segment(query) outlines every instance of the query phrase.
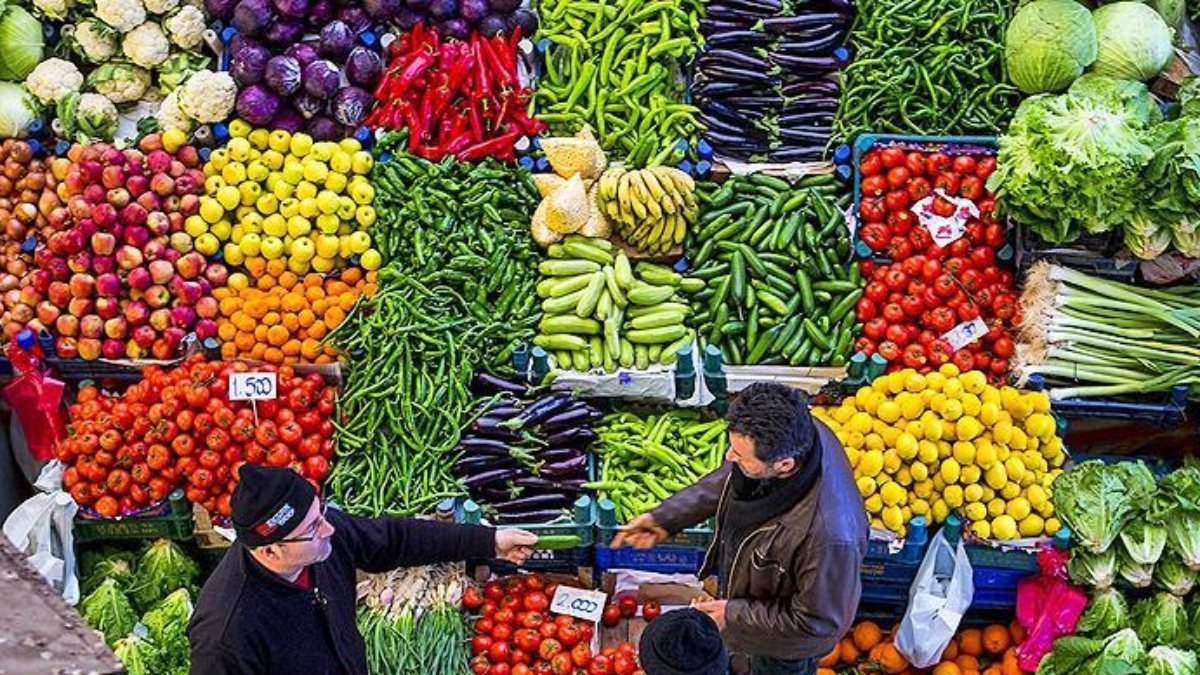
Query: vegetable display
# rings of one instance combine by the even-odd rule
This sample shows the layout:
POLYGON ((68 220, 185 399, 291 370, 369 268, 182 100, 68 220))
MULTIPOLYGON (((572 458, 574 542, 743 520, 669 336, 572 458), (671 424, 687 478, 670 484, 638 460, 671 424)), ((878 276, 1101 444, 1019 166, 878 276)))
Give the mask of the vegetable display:
MULTIPOLYGON (((0 255, 3 259, 3 267, 0 271, 0 326, 6 339, 10 339, 27 326, 38 329, 45 328, 36 310, 44 300, 48 285, 43 283, 46 274, 35 272, 34 255, 23 248, 28 239, 41 244, 66 222, 67 212, 56 192, 58 181, 65 176, 66 162, 35 157, 31 144, 17 139, 6 139, 0 145, 0 170, 5 178, 0 181, 0 222, 4 223, 0 235, 0 255)), ((48 309, 43 307, 42 316, 55 321, 48 309)))
POLYGON ((596 427, 597 440, 595 450, 600 464, 597 481, 588 485, 614 503, 619 522, 626 522, 653 509, 662 501, 720 467, 723 462, 728 443, 725 420, 706 420, 696 411, 674 410, 657 415, 641 416, 626 411, 605 416, 596 427))
POLYGON ((905 535, 911 517, 922 516, 934 523, 942 523, 951 512, 961 513, 976 538, 1000 540, 1052 536, 1061 528, 1056 506, 1077 497, 1055 484, 1067 458, 1046 394, 992 386, 981 371, 960 372, 953 364, 947 364, 925 375, 909 369, 882 376, 835 407, 814 407, 814 414, 833 429, 845 448, 874 527, 905 535))
POLYGON ((256 412, 249 402, 229 400, 229 374, 251 369, 245 362, 207 362, 195 355, 168 372, 155 367, 146 368, 141 381, 131 386, 119 397, 102 395, 94 385, 81 388, 70 411, 71 435, 56 447, 57 459, 65 464, 63 487, 81 507, 102 518, 136 513, 164 500, 176 487, 183 487, 187 499, 221 518, 231 515, 229 499, 237 480, 237 469, 245 462, 292 468, 315 483, 323 482, 333 456, 332 421, 335 393, 318 373, 300 377, 288 366, 255 365, 254 370, 276 372, 278 399, 259 403, 256 412))
POLYGON ((228 146, 213 151, 203 169, 205 195, 200 198, 197 212, 190 214, 184 228, 195 237, 195 248, 208 257, 221 252, 229 264, 244 265, 254 278, 262 277, 271 260, 285 259, 288 270, 298 275, 310 271, 328 273, 356 260, 367 270, 377 269, 382 261, 367 230, 376 222, 375 188, 368 179, 375 160, 352 138, 337 142, 315 140, 308 134, 253 127, 243 120, 232 121, 228 146))
POLYGON ((488 38, 476 33, 466 36, 447 34, 465 41, 443 41, 439 33, 419 24, 389 45, 386 71, 374 92, 377 104, 365 121, 370 128, 408 129, 408 152, 437 162, 449 154, 462 161, 492 157, 511 161, 515 156, 514 144, 523 137, 538 135, 546 126, 526 113, 531 91, 521 86, 517 64, 520 31, 488 38))
POLYGON ((619 367, 646 370, 652 363, 669 366, 676 362, 679 350, 695 341, 695 333, 686 325, 691 309, 686 296, 701 291, 705 284, 697 279, 684 277, 664 266, 640 262, 634 268, 625 253, 607 240, 569 235, 562 244, 552 244, 538 269, 543 278, 535 290, 541 301, 542 316, 532 343, 553 354, 557 368, 584 371, 595 369, 613 372, 619 367))
POLYGON ((693 296, 694 323, 705 344, 719 346, 727 363, 741 365, 773 364, 806 365, 843 364, 850 356, 850 345, 858 330, 852 310, 862 296, 859 264, 846 262, 851 250, 843 210, 848 203, 830 176, 805 177, 794 183, 757 173, 749 177, 732 177, 719 187, 708 185, 699 198, 706 208, 687 245, 693 278, 704 280, 708 287, 693 296))
POLYGON ((781 162, 818 161, 825 157, 838 102, 837 71, 843 64, 834 51, 844 43, 853 18, 848 3, 832 0, 794 9, 779 1, 756 3, 747 7, 744 2, 709 2, 699 28, 709 49, 697 59, 695 80, 692 89, 698 105, 705 138, 714 148, 718 156, 741 160, 781 162))
POLYGON ((1000 132, 1011 116, 1017 90, 1005 81, 1004 56, 1005 27, 1014 5, 994 0, 982 4, 960 0, 935 0, 919 3, 901 13, 890 0, 860 0, 853 4, 857 15, 848 40, 857 52, 853 61, 842 70, 841 98, 834 124, 834 135, 846 143, 867 132, 933 135, 963 135, 1000 132))
POLYGON ((540 4, 541 27, 537 36, 550 41, 534 96, 537 116, 556 135, 572 135, 586 125, 591 126, 605 151, 624 160, 630 168, 642 168, 671 154, 678 140, 693 142, 700 127, 696 107, 685 102, 687 87, 679 73, 682 60, 693 58, 704 43, 696 27, 704 11, 702 3, 691 0, 672 0, 646 5, 635 0, 600 0, 590 6, 569 0, 554 0, 540 4))
POLYGON ((375 675, 403 672, 420 672, 435 675, 458 675, 469 672, 468 654, 463 647, 470 637, 466 620, 456 605, 458 599, 450 587, 440 586, 429 595, 424 605, 413 602, 400 602, 384 607, 363 606, 359 608, 357 618, 358 629, 366 643, 368 672, 375 675))
POLYGON ((498 388, 502 395, 488 400, 480 416, 462 433, 458 447, 462 457, 454 464, 454 473, 461 478, 470 496, 492 514, 491 520, 497 524, 546 522, 558 519, 584 492, 584 485, 590 476, 588 450, 596 436, 591 424, 602 416, 600 410, 565 393, 549 393, 535 399, 511 394, 523 394, 524 387, 479 374, 474 381, 487 389, 498 388))

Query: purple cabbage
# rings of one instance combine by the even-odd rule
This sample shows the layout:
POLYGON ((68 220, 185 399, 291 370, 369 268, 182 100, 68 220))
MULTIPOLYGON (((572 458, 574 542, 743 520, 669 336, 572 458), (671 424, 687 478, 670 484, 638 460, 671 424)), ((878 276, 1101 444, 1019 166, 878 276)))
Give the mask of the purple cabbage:
POLYGON ((256 84, 243 89, 239 94, 236 101, 236 111, 239 117, 256 127, 265 127, 271 124, 280 106, 280 101, 278 97, 263 85, 256 84))
POLYGON ((301 20, 292 18, 280 18, 271 24, 264 35, 264 39, 274 44, 279 45, 293 44, 303 37, 305 31, 303 22, 301 20))
POLYGON ((302 82, 302 69, 300 63, 295 57, 286 55, 273 56, 267 63, 263 77, 267 86, 278 95, 286 97, 295 93, 300 89, 302 82))
POLYGON ((395 19, 395 21, 402 30, 410 30, 420 23, 424 20, 424 15, 415 10, 405 8, 400 10, 395 19))
POLYGON ((249 38, 242 38, 233 43, 230 66, 230 74, 238 85, 243 87, 260 82, 263 76, 264 70, 271 53, 261 44, 249 38))
POLYGON ((458 7, 458 16, 473 25, 478 24, 489 12, 489 7, 488 0, 459 0, 458 7))
POLYGON ((371 19, 361 7, 353 6, 355 7, 348 6, 339 8, 336 15, 338 19, 347 24, 355 34, 361 33, 370 29, 371 25, 371 19))
POLYGON ((302 78, 305 91, 318 99, 327 100, 333 97, 339 88, 340 76, 338 69, 333 63, 327 60, 317 60, 304 68, 302 78))
POLYGON ((309 26, 317 27, 322 26, 335 17, 335 9, 333 4, 328 0, 318 0, 312 4, 307 20, 309 26))
POLYGON ((307 131, 315 140, 320 141, 334 140, 340 138, 342 131, 341 127, 331 119, 323 117, 315 117, 308 122, 307 131))
POLYGON ((428 9, 431 0, 406 0, 405 3, 408 8, 412 10, 418 10, 422 11, 428 9))
POLYGON ((308 0, 272 0, 275 9, 281 14, 288 17, 300 19, 305 17, 309 12, 308 0))
POLYGON ((402 0, 363 0, 363 5, 366 12, 372 19, 381 22, 389 21, 397 16, 402 6, 402 0))
POLYGON ((490 14, 478 23, 478 29, 480 33, 489 38, 501 33, 509 29, 508 22, 505 18, 495 14, 490 14))
POLYGON ((305 119, 293 108, 286 105, 279 109, 271 123, 274 128, 281 129, 293 133, 303 130, 305 126, 305 119))
POLYGON ((470 25, 464 20, 460 18, 455 18, 441 22, 439 28, 439 32, 447 37, 459 40, 468 40, 471 30, 470 25))
POLYGON ((319 59, 319 54, 315 46, 309 42, 299 42, 292 45, 285 50, 284 55, 290 56, 296 59, 302 68, 319 59))
POLYGON ((324 99, 318 98, 302 91, 292 99, 292 104, 301 115, 307 119, 313 118, 323 112, 325 108, 325 103, 324 99))
POLYGON ((428 11, 431 16, 436 19, 443 20, 448 19, 454 16, 457 10, 457 0, 432 0, 429 6, 428 11))
POLYGON ((498 14, 505 15, 513 12, 521 6, 521 0, 488 0, 491 12, 498 14))
POLYGON ((257 35, 262 31, 272 22, 273 14, 270 6, 266 0, 240 0, 235 7, 233 13, 232 24, 240 34, 253 37, 257 35))
POLYGON ((532 39, 538 29, 539 22, 536 13, 529 9, 521 8, 514 11, 509 17, 509 30, 520 28, 522 37, 532 39))
POLYGON ((369 88, 374 86, 382 72, 383 64, 381 56, 373 50, 362 46, 357 46, 349 54, 345 68, 345 73, 349 82, 360 87, 369 88))
POLYGON ((349 53, 354 43, 354 35, 349 26, 343 22, 335 20, 325 25, 320 32, 320 39, 318 45, 319 53, 327 58, 340 60, 345 58, 349 53))
POLYGON ((373 101, 371 94, 361 88, 353 86, 348 86, 339 91, 333 103, 333 115, 335 120, 341 124, 352 128, 360 125, 365 119, 373 101))
POLYGON ((204 7, 208 14, 223 21, 228 21, 233 15, 235 3, 234 0, 204 0, 204 7))

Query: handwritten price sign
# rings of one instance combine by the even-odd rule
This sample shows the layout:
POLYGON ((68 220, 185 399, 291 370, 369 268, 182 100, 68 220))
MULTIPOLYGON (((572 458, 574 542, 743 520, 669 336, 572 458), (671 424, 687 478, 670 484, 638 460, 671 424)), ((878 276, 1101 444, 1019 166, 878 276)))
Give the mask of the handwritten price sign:
POLYGON ((600 592, 574 588, 566 586, 560 586, 553 597, 550 607, 551 612, 575 617, 586 621, 597 622, 601 619, 606 601, 606 595, 600 592))
POLYGON ((243 373, 231 373, 229 381, 229 400, 272 400, 277 398, 277 382, 276 373, 270 372, 247 372, 243 373))

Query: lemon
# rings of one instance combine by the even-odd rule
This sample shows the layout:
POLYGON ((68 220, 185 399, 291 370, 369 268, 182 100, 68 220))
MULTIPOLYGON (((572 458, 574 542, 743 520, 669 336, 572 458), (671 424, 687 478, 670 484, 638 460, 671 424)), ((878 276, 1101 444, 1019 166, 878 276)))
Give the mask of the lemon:
POLYGON ((1044 531, 1047 536, 1054 536, 1061 528, 1061 522, 1056 518, 1051 517, 1046 519, 1044 523, 1044 531))
POLYGON ((1011 481, 1000 490, 1000 496, 1007 501, 1018 497, 1021 493, 1021 484, 1011 481))
POLYGON ((871 415, 865 412, 857 412, 852 415, 847 424, 847 428, 851 431, 855 431, 862 434, 866 434, 871 432, 873 419, 871 415))
POLYGON ((900 392, 904 391, 904 386, 905 376, 904 371, 897 371, 886 376, 885 388, 887 392, 893 395, 899 394, 900 392))
POLYGON ((897 439, 895 449, 899 457, 904 460, 911 460, 917 456, 919 451, 919 441, 911 434, 907 432, 902 432, 897 439))
POLYGON ((1013 518, 1007 515, 1004 515, 994 518, 991 524, 992 535, 996 540, 1005 541, 1015 539, 1018 534, 1017 524, 1013 518))
POLYGON ((930 508, 928 502, 922 499, 918 499, 912 502, 909 508, 914 516, 925 516, 929 514, 930 508))
POLYGON ((999 420, 1000 410, 999 404, 995 402, 985 402, 981 404, 978 415, 980 422, 986 427, 992 427, 999 420))
POLYGON ((956 378, 960 373, 959 369, 952 363, 947 363, 940 366, 938 370, 939 373, 948 380, 952 378, 956 378))
POLYGON ((1045 528, 1045 522, 1041 517, 1035 514, 1032 514, 1018 521, 1018 531, 1021 537, 1028 538, 1041 536, 1044 532, 1045 528))
POLYGON ((1010 422, 1000 420, 992 425, 992 435, 995 442, 1003 446, 1008 446, 1013 437, 1014 428, 1010 422))
POLYGON ((883 504, 881 496, 878 494, 874 494, 864 500, 864 505, 869 513, 876 514, 880 513, 884 505, 883 504))
POLYGON ((936 463, 940 457, 937 444, 926 440, 919 441, 919 448, 918 457, 920 461, 928 465, 932 465, 936 463))
POLYGON ((1007 476, 1010 482, 1021 482, 1025 475, 1026 468, 1020 456, 1014 455, 1007 460, 1004 464, 1007 476))
POLYGON ((1030 502, 1023 497, 1017 497, 1008 502, 1006 509, 1006 514, 1019 521, 1030 515, 1031 511, 1030 502))
POLYGON ((883 453, 877 450, 871 450, 863 453, 859 461, 857 468, 858 473, 863 476, 874 477, 878 475, 883 469, 883 453))
POLYGON ((889 506, 884 508, 881 515, 884 526, 888 529, 899 533, 904 526, 903 514, 900 508, 896 506, 889 506))
POLYGON ((965 485, 973 485, 978 483, 982 476, 982 470, 976 465, 971 465, 963 466, 961 471, 960 482, 965 485))
POLYGON ((864 499, 874 494, 877 490, 877 486, 876 482, 873 478, 865 476, 861 476, 856 479, 856 483, 859 493, 864 499))
POLYGON ((992 442, 986 438, 979 438, 974 441, 975 455, 974 462, 981 468, 985 470, 989 468, 998 461, 997 456, 996 449, 992 442))
POLYGON ((853 398, 853 404, 861 408, 873 397, 874 391, 871 386, 865 386, 857 390, 853 398))
POLYGON ((911 487, 912 493, 917 497, 923 500, 926 500, 933 495, 934 491, 932 481, 927 480, 923 480, 913 484, 911 487))
POLYGON ((961 379, 955 378, 947 379, 947 380, 942 389, 942 393, 945 394, 948 399, 959 399, 963 392, 963 387, 961 379))
POLYGON ((991 527, 987 520, 982 520, 971 523, 971 528, 975 536, 980 539, 991 539, 991 527))
POLYGON ((950 509, 942 499, 938 499, 933 504, 931 508, 931 512, 934 522, 940 523, 945 521, 949 514, 950 509))
POLYGON ((327 176, 324 182, 324 187, 337 193, 342 193, 347 187, 348 181, 345 175, 331 171, 327 176))
POLYGON ((976 452, 975 446, 969 442, 960 441, 953 443, 953 459, 963 466, 974 463, 976 452))
POLYGON ((895 474, 895 482, 902 486, 907 487, 913 484, 913 480, 909 467, 901 467, 895 474))
POLYGON ((952 456, 952 447, 950 443, 946 441, 940 441, 937 443, 938 447, 938 455, 940 459, 945 459, 952 456))
POLYGON ((964 415, 973 417, 978 416, 981 411, 982 404, 977 396, 973 394, 965 394, 960 399, 963 407, 964 415))
POLYGON ((952 458, 948 458, 942 462, 939 470, 939 474, 944 481, 949 485, 957 482, 961 476, 961 468, 958 462, 952 458))
POLYGON ((971 394, 979 395, 986 389, 987 385, 986 375, 982 372, 977 370, 973 370, 961 375, 960 380, 963 386, 964 390, 971 394))
POLYGON ((312 269, 317 272, 324 273, 332 271, 335 267, 336 261, 331 258, 314 258, 311 263, 312 269))
POLYGON ((964 496, 963 489, 957 485, 949 485, 944 489, 942 496, 947 505, 953 508, 958 508, 962 506, 964 502, 964 496))
POLYGON ((969 503, 964 508, 964 513, 969 520, 974 521, 981 521, 987 518, 988 515, 986 507, 982 504, 978 503, 969 503))
POLYGON ((883 452, 883 462, 884 470, 889 474, 895 474, 901 467, 903 463, 902 461, 894 449, 889 448, 883 452))
POLYGON ((993 518, 1005 515, 1006 511, 1006 503, 1004 500, 996 498, 988 501, 987 506, 988 512, 993 518))
POLYGON ((1044 518, 1049 518, 1055 514, 1054 507, 1052 501, 1046 501, 1035 507, 1037 513, 1044 518))
POLYGON ((242 253, 238 244, 231 242, 225 244, 222 250, 224 262, 231 265, 240 265, 245 262, 245 257, 242 253))
POLYGON ((901 414, 900 406, 894 400, 887 400, 879 404, 875 414, 881 420, 890 424, 898 420, 901 414))
POLYGON ((1031 392, 1026 395, 1030 403, 1033 412, 1042 414, 1051 412, 1051 402, 1048 394, 1041 392, 1031 392))
POLYGON ((983 503, 983 487, 977 483, 973 483, 964 487, 964 500, 969 503, 974 502, 983 503))
POLYGON ((901 433, 903 433, 901 429, 883 424, 880 425, 879 432, 887 446, 893 448, 895 447, 901 433))
POLYGON ((846 424, 853 416, 856 411, 852 405, 844 400, 843 404, 828 411, 822 408, 813 408, 814 415, 831 418, 838 424, 846 424))
POLYGON ((382 259, 380 253, 374 249, 369 249, 364 252, 360 258, 360 264, 366 271, 378 270, 382 263, 382 259))
POLYGON ((904 387, 906 391, 915 393, 924 390, 927 386, 924 376, 914 371, 907 371, 908 373, 904 379, 904 387))
POLYGON ((1032 405, 1030 401, 1018 395, 1009 399, 1004 405, 1005 410, 1017 421, 1023 421, 1032 413, 1032 405))
POLYGON ((1027 495, 1030 505, 1035 509, 1049 500, 1045 488, 1038 484, 1034 484, 1028 488, 1027 495))
POLYGON ((921 416, 922 434, 923 438, 935 442, 941 439, 943 435, 943 428, 942 421, 932 412, 926 412, 921 416))
POLYGON ((876 450, 881 452, 886 449, 886 446, 883 439, 879 434, 871 433, 863 436, 857 432, 851 432, 863 438, 862 448, 863 447, 868 450, 876 450))
POLYGON ((941 414, 944 420, 952 422, 959 419, 963 413, 962 403, 956 399, 947 399, 942 407, 941 414))
POLYGON ((1000 463, 995 463, 988 468, 985 473, 984 479, 988 486, 996 490, 1002 489, 1008 482, 1008 476, 1004 465, 1000 463))
POLYGON ((919 482, 927 480, 929 473, 927 465, 921 462, 915 462, 909 466, 909 472, 914 481, 919 482))
POLYGON ((891 506, 903 504, 906 500, 907 494, 906 490, 900 485, 894 482, 885 482, 879 489, 879 493, 885 505, 891 506))
POLYGON ((1025 429, 1029 436, 1038 438, 1047 441, 1051 439, 1055 436, 1057 430, 1055 420, 1051 415, 1043 413, 1033 413, 1025 421, 1025 429))
POLYGON ((946 379, 944 375, 937 371, 933 371, 925 375, 925 382, 927 390, 940 391, 943 387, 946 379))
POLYGON ((903 427, 903 431, 914 437, 915 439, 920 440, 923 436, 921 424, 918 420, 909 420, 903 427))
POLYGON ((352 154, 359 152, 362 148, 361 142, 351 136, 350 138, 341 139, 337 144, 337 150, 352 154))
POLYGON ((901 414, 905 419, 912 420, 916 420, 921 417, 925 410, 925 400, 920 396, 915 394, 906 397, 901 405, 901 414))

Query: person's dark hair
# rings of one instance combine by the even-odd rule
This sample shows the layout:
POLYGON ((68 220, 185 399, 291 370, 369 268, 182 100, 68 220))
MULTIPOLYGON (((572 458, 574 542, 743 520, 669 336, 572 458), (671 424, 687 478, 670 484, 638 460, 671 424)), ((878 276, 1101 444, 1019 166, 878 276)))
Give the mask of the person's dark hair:
POLYGON ((726 415, 729 431, 745 435, 754 440, 756 458, 766 462, 773 462, 788 458, 794 458, 799 462, 807 460, 817 434, 804 392, 778 383, 760 382, 749 385, 732 400, 726 415))

